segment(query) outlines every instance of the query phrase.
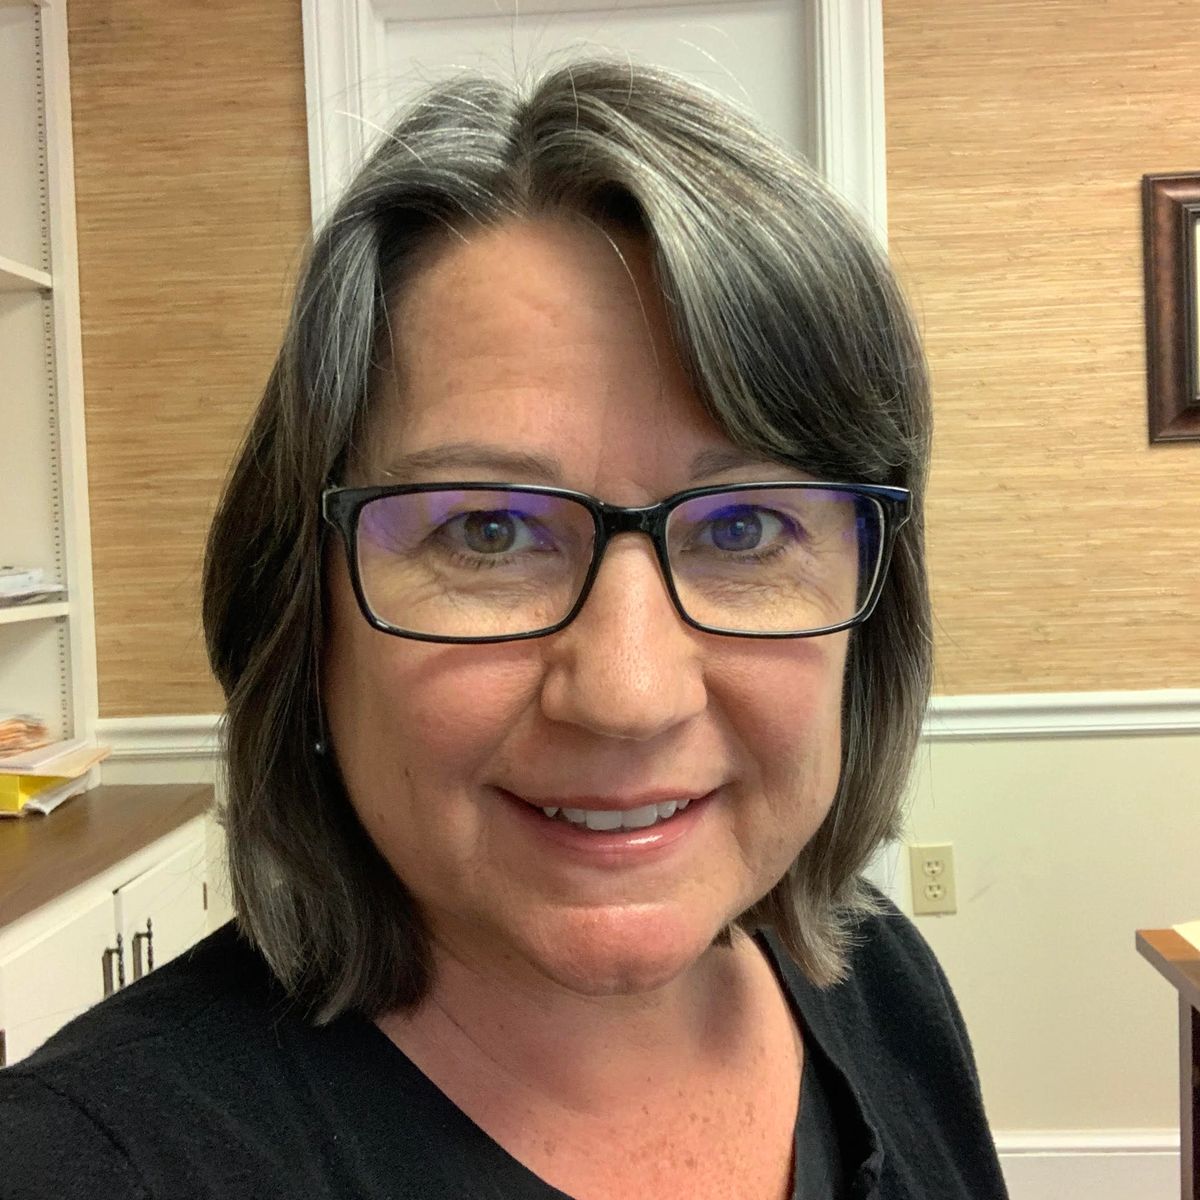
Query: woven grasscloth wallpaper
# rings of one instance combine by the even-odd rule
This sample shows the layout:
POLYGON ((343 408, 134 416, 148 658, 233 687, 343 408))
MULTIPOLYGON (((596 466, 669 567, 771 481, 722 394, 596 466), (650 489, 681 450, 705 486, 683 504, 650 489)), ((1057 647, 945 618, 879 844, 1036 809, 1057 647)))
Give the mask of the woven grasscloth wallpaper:
POLYGON ((922 320, 933 373, 937 428, 930 506, 931 563, 938 628, 938 691, 946 694, 1200 687, 1200 444, 1147 445, 1140 191, 1142 174, 1200 169, 1200 5, 1162 0, 976 0, 969 4, 884 0, 890 245, 922 320))
POLYGON ((88 446, 101 713, 105 716, 216 712, 221 696, 206 667, 199 625, 198 589, 204 534, 232 455, 266 377, 285 317, 289 286, 308 225, 307 146, 300 13, 296 0, 178 4, 147 0, 70 0, 69 13, 88 446))
MULTIPOLYGON (((1150 0, 985 0, 884 0, 891 248, 918 309, 932 360, 938 427, 930 506, 931 561, 938 621, 939 693, 1102 690, 1200 686, 1200 501, 1200 443, 1149 448, 1146 440, 1139 182, 1143 173, 1200 168, 1200 15, 1195 4, 1150 0)), ((214 712, 220 699, 204 665, 196 599, 203 534, 232 452, 269 367, 308 214, 301 24, 295 0, 171 5, 149 0, 71 0, 70 16, 91 495, 102 715, 214 712)))

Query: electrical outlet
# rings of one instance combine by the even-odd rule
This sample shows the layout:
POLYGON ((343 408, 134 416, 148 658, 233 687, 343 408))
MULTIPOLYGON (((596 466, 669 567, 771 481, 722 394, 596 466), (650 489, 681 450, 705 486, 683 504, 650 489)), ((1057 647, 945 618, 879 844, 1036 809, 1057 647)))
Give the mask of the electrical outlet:
POLYGON ((909 850, 913 909, 914 915, 944 915, 957 913, 952 843, 910 845, 909 850))

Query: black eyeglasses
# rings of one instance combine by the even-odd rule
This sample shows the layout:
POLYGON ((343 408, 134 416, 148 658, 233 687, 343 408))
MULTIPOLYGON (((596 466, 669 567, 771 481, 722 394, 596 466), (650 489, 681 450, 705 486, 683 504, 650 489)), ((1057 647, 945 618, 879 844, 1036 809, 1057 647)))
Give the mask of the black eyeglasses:
POLYGON ((910 492, 897 487, 817 482, 768 482, 685 490, 647 507, 615 507, 586 494, 559 488, 495 483, 444 483, 328 489, 322 493, 322 516, 342 534, 357 602, 367 622, 382 632, 436 643, 485 643, 541 637, 563 629, 583 608, 610 539, 635 532, 650 537, 671 599, 684 622, 706 632, 739 637, 798 638, 833 633, 866 621, 878 601, 896 533, 909 516, 910 492))

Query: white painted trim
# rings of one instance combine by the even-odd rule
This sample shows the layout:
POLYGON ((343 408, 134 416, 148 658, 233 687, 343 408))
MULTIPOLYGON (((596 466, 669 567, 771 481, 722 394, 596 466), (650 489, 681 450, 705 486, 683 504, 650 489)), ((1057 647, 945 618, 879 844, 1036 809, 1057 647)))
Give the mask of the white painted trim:
MULTIPOLYGON (((921 736, 928 741, 1012 739, 1043 737, 1115 736, 1137 734, 1200 733, 1200 690, 1183 689, 1137 692, 1112 692, 934 697, 921 736)), ((218 715, 199 715, 101 719, 97 724, 97 739, 113 748, 113 759, 146 760, 214 758, 219 752, 218 715)))
POLYGON ((374 81, 384 56, 384 20, 372 0, 302 0, 302 22, 310 170, 310 203, 314 223, 318 223, 334 202, 371 141, 367 107, 364 101, 363 81, 374 81))
MULTIPOLYGON (((492 18, 510 16, 515 21, 534 15, 577 12, 599 16, 609 14, 620 16, 632 7, 643 8, 671 7, 696 4, 698 0, 636 0, 636 4, 617 0, 538 0, 376 0, 376 6, 385 20, 440 20, 470 18, 492 18)), ((722 0, 722 4, 739 3, 753 3, 755 0, 722 0)))
POLYGON ((344 122, 330 118, 328 114, 345 94, 354 70, 348 36, 347 4, 354 0, 302 0, 302 21, 309 156, 310 206, 314 222, 319 221, 330 201, 330 184, 333 179, 342 177, 351 158, 350 127, 344 122))
POLYGON ((962 741, 1056 737, 1153 735, 1200 732, 1200 688, 1146 691, 1061 693, 994 695, 968 695, 933 698, 924 726, 923 738, 928 741, 962 741))
POLYGON ((1178 1154, 1180 1149, 1180 1135, 1178 1129, 1164 1128, 1141 1129, 997 1131, 993 1135, 999 1153, 1006 1157, 1054 1154, 1128 1154, 1155 1153, 1178 1154))
POLYGON ((886 155, 884 96, 882 0, 807 0, 809 68, 816 87, 809 100, 814 106, 812 157, 816 166, 843 197, 858 209, 885 248, 887 244, 886 155))
POLYGON ((113 760, 157 761, 195 759, 215 759, 219 753, 219 716, 211 714, 130 718, 102 718, 97 723, 98 742, 111 747, 113 760))
POLYGON ((995 1143, 1012 1200, 1060 1200, 1064 1197, 1086 1197, 1091 1200, 1178 1200, 1180 1169, 1178 1132, 1171 1130, 1105 1130, 1097 1131, 1045 1131, 1034 1133, 995 1133, 995 1143))

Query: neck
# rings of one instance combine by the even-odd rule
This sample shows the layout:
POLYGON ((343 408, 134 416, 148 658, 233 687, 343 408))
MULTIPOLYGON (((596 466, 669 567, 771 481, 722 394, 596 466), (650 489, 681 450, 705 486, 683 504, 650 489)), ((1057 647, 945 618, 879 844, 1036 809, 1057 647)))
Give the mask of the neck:
POLYGON ((435 984, 430 998, 416 1011, 380 1017, 379 1027, 450 1097, 470 1112, 472 1093, 486 1103, 503 1101, 586 1116, 641 1111, 657 1097, 678 1099, 699 1078, 713 1079, 744 1065, 748 1049, 758 1045, 764 998, 778 989, 754 942, 739 931, 730 947, 712 947, 683 974, 654 991, 633 995, 580 996, 537 973, 509 964, 500 970, 442 947, 436 955, 435 984))

